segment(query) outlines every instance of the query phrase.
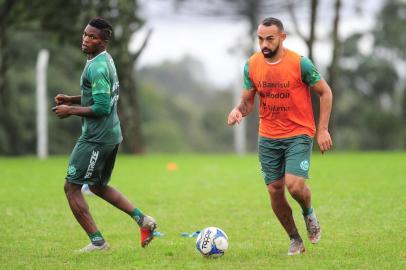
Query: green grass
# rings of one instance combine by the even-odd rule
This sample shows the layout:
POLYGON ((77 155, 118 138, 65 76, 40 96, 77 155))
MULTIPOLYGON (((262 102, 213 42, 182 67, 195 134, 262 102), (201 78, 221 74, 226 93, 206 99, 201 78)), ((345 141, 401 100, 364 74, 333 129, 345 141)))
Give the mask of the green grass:
MULTIPOLYGON (((159 224, 159 229, 166 236, 158 238, 145 250, 140 247, 137 227, 130 218, 98 198, 87 197, 94 217, 100 229, 112 247, 110 251, 91 254, 76 254, 72 251, 87 244, 88 239, 71 214, 63 192, 63 185, 68 157, 55 157, 43 162, 32 158, 0 158, 0 269, 406 269, 406 153, 329 153, 325 155, 314 154, 312 162, 310 186, 313 193, 313 203, 322 226, 323 233, 321 242, 317 245, 312 245, 305 239, 306 253, 302 256, 290 257, 286 256, 289 240, 272 212, 267 193, 258 169, 257 157, 253 155, 242 157, 231 155, 173 155, 119 156, 111 184, 119 189, 145 212, 154 216, 159 224), (179 237, 180 232, 192 232, 207 226, 219 226, 229 235, 230 247, 224 257, 215 260, 202 258, 195 249, 194 239, 179 237), (178 170, 169 172, 166 167, 167 162, 177 162, 178 170)), ((305 228, 298 204, 290 200, 300 233, 305 237, 305 228)))

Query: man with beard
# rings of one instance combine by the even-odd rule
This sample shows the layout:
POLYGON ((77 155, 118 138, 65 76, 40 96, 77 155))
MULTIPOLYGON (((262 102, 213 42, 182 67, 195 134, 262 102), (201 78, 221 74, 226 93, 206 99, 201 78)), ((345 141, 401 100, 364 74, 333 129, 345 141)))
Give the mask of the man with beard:
POLYGON ((140 209, 135 207, 129 200, 116 189, 109 185, 110 178, 113 170, 119 145, 122 140, 122 135, 117 110, 117 105, 119 97, 119 83, 116 69, 112 58, 106 50, 108 42, 112 36, 113 28, 107 21, 101 18, 94 18, 85 27, 82 38, 82 50, 87 56, 87 61, 80 80, 81 95, 75 96, 69 96, 59 93, 55 98, 56 106, 51 108, 59 118, 65 118, 74 115, 82 117, 82 132, 71 154, 64 188, 67 199, 72 212, 78 222, 87 234, 91 242, 78 252, 90 252, 110 249, 109 245, 98 229, 81 191, 82 185, 89 185, 90 191, 132 217, 139 226, 141 235, 141 246, 146 247, 154 237, 154 232, 157 226, 155 220, 151 217, 142 213, 140 209))
POLYGON ((286 36, 282 22, 275 18, 270 17, 263 20, 257 29, 257 34, 261 51, 253 54, 245 64, 243 90, 240 103, 228 114, 228 124, 233 125, 241 122, 243 118, 253 111, 255 95, 259 94, 259 135, 258 146, 261 169, 270 198, 273 211, 289 236, 291 242, 288 251, 288 255, 302 254, 305 250, 303 241, 296 227, 291 208, 285 196, 285 187, 302 208, 309 241, 314 244, 319 242, 321 235, 321 231, 319 223, 311 203, 311 192, 305 181, 308 177, 313 140, 316 133, 316 129, 313 117, 310 89, 316 92, 320 97, 320 116, 317 131, 317 142, 322 153, 332 148, 332 140, 328 130, 328 126, 332 105, 332 93, 330 88, 309 59, 282 46, 286 36))

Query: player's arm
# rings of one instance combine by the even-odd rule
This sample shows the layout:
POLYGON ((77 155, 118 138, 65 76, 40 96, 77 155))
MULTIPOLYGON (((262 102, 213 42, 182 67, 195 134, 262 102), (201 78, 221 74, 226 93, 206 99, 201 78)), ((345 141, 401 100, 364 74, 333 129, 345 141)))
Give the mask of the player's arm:
MULTIPOLYGON (((73 115, 85 117, 101 117, 105 116, 109 114, 111 110, 110 92, 110 84, 109 80, 108 73, 105 67, 97 66, 89 70, 91 79, 92 91, 93 105, 85 107, 64 105, 55 106, 53 110, 59 118, 65 118, 73 115)), ((80 98, 80 95, 75 98, 80 98)))
POLYGON ((80 104, 81 102, 81 96, 70 96, 62 94, 59 94, 54 97, 54 100, 57 105, 61 105, 66 104, 64 105, 80 104))
POLYGON ((254 107, 254 103, 256 91, 254 89, 248 90, 244 89, 242 94, 241 96, 240 103, 229 113, 227 121, 228 125, 234 125, 235 123, 239 123, 243 120, 241 119, 246 116, 252 112, 254 107))
POLYGON ((310 88, 318 94, 320 98, 320 112, 319 121, 317 129, 317 139, 320 150, 323 153, 331 148, 333 144, 330 134, 328 130, 329 121, 332 108, 332 92, 329 86, 323 78, 310 88))
POLYGON ((86 107, 79 106, 59 105, 52 108, 52 109, 59 118, 65 118, 73 115, 85 117, 100 117, 105 116, 109 114, 111 109, 110 104, 110 95, 106 93, 93 94, 94 105, 86 107))
POLYGON ((78 116, 91 117, 100 117, 108 115, 110 112, 110 96, 105 93, 101 93, 97 94, 93 94, 94 105, 86 107, 79 106, 59 105, 52 108, 52 109, 59 118, 65 118, 74 115, 78 116))
POLYGON ((66 118, 73 115, 81 116, 85 116, 90 117, 88 116, 93 116, 93 112, 91 108, 91 107, 71 106, 67 105, 63 104, 65 105, 59 105, 52 108, 52 109, 56 115, 60 118, 66 118))
POLYGON ((301 57, 302 80, 311 87, 310 88, 318 94, 320 98, 320 110, 319 123, 317 129, 317 141, 321 152, 323 153, 331 148, 333 144, 330 134, 328 130, 329 121, 332 108, 332 92, 329 86, 325 80, 321 76, 311 61, 311 60, 305 57, 301 57))
POLYGON ((243 86, 244 90, 241 96, 240 103, 229 113, 227 121, 228 125, 233 125, 242 121, 242 118, 246 116, 253 111, 256 91, 254 86, 249 75, 249 59, 245 64, 244 68, 243 79, 243 86))

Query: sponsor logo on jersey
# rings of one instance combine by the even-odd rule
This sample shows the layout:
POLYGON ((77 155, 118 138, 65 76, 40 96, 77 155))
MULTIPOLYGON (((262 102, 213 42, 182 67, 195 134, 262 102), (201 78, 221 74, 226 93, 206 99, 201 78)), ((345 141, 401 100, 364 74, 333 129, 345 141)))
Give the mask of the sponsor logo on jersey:
POLYGON ((119 95, 116 95, 111 99, 110 106, 111 107, 116 104, 119 98, 119 95))
POLYGON ((284 92, 278 93, 265 92, 260 92, 259 94, 262 98, 279 99, 283 99, 290 98, 290 93, 288 92, 282 93, 284 92))
POLYGON ((274 82, 262 81, 258 81, 257 86, 257 88, 281 88, 288 89, 290 86, 290 81, 284 82, 274 82))
POLYGON ((288 106, 281 106, 269 105, 265 103, 267 102, 263 102, 261 105, 264 111, 265 110, 272 112, 273 114, 277 114, 282 112, 286 112, 290 111, 290 107, 288 106))

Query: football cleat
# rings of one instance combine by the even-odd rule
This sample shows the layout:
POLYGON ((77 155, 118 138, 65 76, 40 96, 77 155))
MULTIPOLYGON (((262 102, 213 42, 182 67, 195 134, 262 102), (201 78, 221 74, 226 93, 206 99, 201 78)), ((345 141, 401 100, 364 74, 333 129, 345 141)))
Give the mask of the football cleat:
POLYGON ((154 233, 157 227, 157 224, 153 217, 148 216, 144 216, 143 220, 142 225, 140 228, 141 238, 141 247, 145 248, 153 239, 154 237, 154 233))
POLYGON ((304 217, 305 222, 309 239, 312 244, 315 244, 319 242, 321 237, 321 229, 319 223, 315 214, 314 211, 312 213, 304 217))
POLYGON ((109 250, 110 248, 109 244, 106 242, 104 242, 103 245, 99 246, 97 246, 92 243, 89 244, 83 248, 79 250, 76 251, 79 253, 88 253, 92 252, 97 251, 109 250))
POLYGON ((305 252, 305 248, 303 242, 303 241, 295 239, 291 239, 291 243, 289 248, 288 251, 288 255, 297 255, 302 253, 305 252))

